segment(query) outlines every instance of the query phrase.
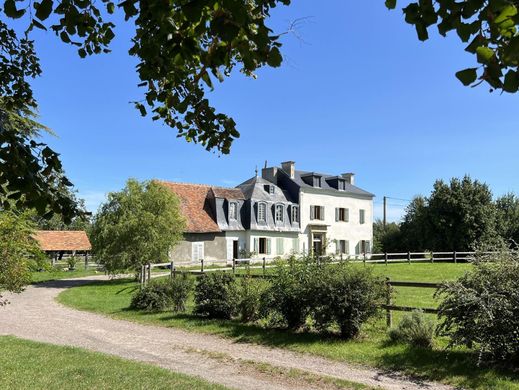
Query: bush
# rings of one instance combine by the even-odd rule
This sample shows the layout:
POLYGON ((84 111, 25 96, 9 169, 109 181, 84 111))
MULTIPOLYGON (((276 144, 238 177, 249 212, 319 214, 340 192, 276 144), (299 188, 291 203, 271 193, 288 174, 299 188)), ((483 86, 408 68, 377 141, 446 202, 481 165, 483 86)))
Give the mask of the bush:
POLYGON ((425 316, 422 311, 418 310, 407 314, 404 316, 396 328, 391 329, 388 333, 390 339, 394 342, 404 342, 413 345, 425 348, 429 348, 433 346, 434 325, 433 321, 425 316))
POLYGON ((268 312, 268 307, 264 304, 270 285, 267 281, 259 279, 254 279, 250 277, 245 277, 241 279, 239 286, 239 304, 238 302, 240 316, 242 322, 252 322, 260 319, 266 316, 268 312))
POLYGON ((195 291, 195 307, 194 312, 198 314, 206 316, 210 318, 230 319, 237 314, 239 297, 235 278, 232 274, 214 272, 199 276, 195 291))
POLYGON ((266 304, 275 318, 277 313, 283 324, 283 325, 291 329, 297 329, 304 325, 311 310, 313 301, 312 290, 312 280, 317 274, 319 268, 311 258, 304 258, 298 261, 293 255, 288 261, 286 267, 283 263, 278 264, 272 283, 268 301, 266 304))
POLYGON ((71 270, 75 270, 75 268, 77 264, 77 258, 74 256, 72 256, 67 259, 68 269, 71 270))
POLYGON ((359 335, 362 324, 375 315, 378 311, 378 306, 382 301, 384 294, 383 282, 372 274, 370 269, 352 267, 351 265, 346 263, 337 265, 329 265, 321 268, 314 280, 313 291, 314 300, 313 315, 316 327, 323 332, 331 327, 338 327, 342 338, 349 339, 359 335))
POLYGON ((172 306, 171 290, 167 283, 159 282, 152 283, 136 292, 133 296, 130 304, 130 308, 139 310, 152 311, 162 311, 172 306))
POLYGON ((173 311, 180 312, 184 312, 186 309, 186 303, 189 296, 193 288, 193 279, 189 278, 187 274, 183 274, 180 276, 174 277, 169 283, 169 290, 168 292, 171 298, 173 307, 173 311))
POLYGON ((502 255, 493 262, 476 262, 474 270, 466 274, 455 282, 447 283, 438 290, 436 295, 444 298, 439 307, 439 317, 441 321, 437 329, 438 335, 450 336, 450 346, 461 345, 478 350, 479 354, 479 362, 504 361, 510 363, 519 362, 519 256, 515 254, 508 256, 502 255))

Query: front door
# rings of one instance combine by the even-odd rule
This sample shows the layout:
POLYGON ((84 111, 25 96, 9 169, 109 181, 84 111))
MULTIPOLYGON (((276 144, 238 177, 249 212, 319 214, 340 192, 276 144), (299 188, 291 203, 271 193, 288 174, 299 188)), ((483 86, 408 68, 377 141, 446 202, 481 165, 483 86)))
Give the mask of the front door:
POLYGON ((313 236, 313 254, 316 256, 321 256, 323 253, 323 247, 324 235, 321 233, 314 233, 313 236))
POLYGON ((239 257, 239 241, 237 240, 233 240, 233 257, 234 259, 238 259, 239 257))

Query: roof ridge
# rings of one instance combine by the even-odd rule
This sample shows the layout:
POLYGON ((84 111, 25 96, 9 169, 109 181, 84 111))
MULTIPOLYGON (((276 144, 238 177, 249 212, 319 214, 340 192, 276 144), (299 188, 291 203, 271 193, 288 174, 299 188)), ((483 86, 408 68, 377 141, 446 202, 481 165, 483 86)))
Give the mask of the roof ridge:
POLYGON ((172 184, 187 185, 203 187, 211 188, 226 189, 233 190, 238 188, 235 187, 227 187, 214 185, 208 184, 198 183, 180 182, 156 179, 159 183, 172 184))

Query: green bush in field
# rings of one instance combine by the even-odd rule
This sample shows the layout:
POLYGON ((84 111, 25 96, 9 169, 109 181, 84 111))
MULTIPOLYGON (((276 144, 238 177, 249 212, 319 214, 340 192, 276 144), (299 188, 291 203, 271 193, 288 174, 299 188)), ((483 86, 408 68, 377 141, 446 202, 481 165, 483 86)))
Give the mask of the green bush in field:
POLYGON ((444 298, 439 307, 439 315, 440 323, 437 329, 438 334, 450 337, 450 346, 462 345, 477 350, 479 354, 479 363, 485 363, 499 361, 517 365, 519 361, 519 255, 517 253, 510 255, 501 255, 491 261, 479 261, 475 263, 475 268, 456 281, 444 284, 435 295, 444 298))
POLYGON ((195 288, 195 307, 194 312, 197 314, 209 317, 209 318, 230 319, 237 314, 239 300, 237 283, 234 275, 217 272, 213 272, 199 276, 197 280, 197 284, 195 288))
POLYGON ((238 291, 239 297, 239 303, 238 303, 241 322, 252 322, 264 317, 268 314, 268 307, 264 304, 266 295, 268 292, 270 286, 269 282, 258 278, 254 278, 247 276, 240 280, 238 291))
POLYGON ((293 255, 288 261, 288 265, 279 264, 276 268, 269 294, 269 300, 266 304, 272 316, 280 318, 283 325, 291 329, 297 329, 304 325, 308 316, 311 312, 313 301, 312 290, 313 280, 316 276, 319 268, 313 259, 309 258, 303 258, 298 261, 293 255))
POLYGON ((173 311, 178 312, 184 312, 186 309, 186 303, 190 293, 192 292, 194 283, 193 279, 186 274, 182 274, 181 276, 177 276, 172 279, 168 284, 169 289, 168 292, 172 301, 173 311))
POLYGON ((422 311, 417 310, 410 313, 405 314, 401 321, 399 323, 396 328, 391 329, 388 333, 389 338, 394 342, 403 342, 411 345, 425 348, 429 348, 433 346, 434 327, 434 323, 430 318, 426 317, 422 311))
POLYGON ((310 290, 313 290, 311 294, 313 298, 311 312, 317 329, 323 331, 336 327, 340 330, 341 338, 350 339, 359 335, 362 324, 378 313, 378 308, 384 297, 383 280, 374 276, 370 269, 353 267, 347 263, 342 264, 319 267, 311 282, 310 290))
POLYGON ((136 292, 133 296, 130 304, 130 308, 139 310, 152 311, 162 311, 167 309, 172 306, 171 289, 166 282, 154 282, 136 292))

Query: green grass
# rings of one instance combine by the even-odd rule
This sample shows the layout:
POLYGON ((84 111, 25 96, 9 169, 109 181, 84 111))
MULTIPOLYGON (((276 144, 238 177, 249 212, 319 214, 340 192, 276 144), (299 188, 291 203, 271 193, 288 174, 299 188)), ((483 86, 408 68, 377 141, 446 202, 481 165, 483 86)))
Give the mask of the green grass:
POLYGON ((56 270, 37 272, 32 272, 32 283, 39 283, 54 280, 64 279, 71 278, 76 278, 95 275, 98 274, 104 274, 104 271, 97 271, 91 268, 86 270, 81 268, 79 268, 73 271, 56 270))
MULTIPOLYGON (((288 349, 317 355, 332 359, 395 370, 468 388, 483 389, 519 389, 519 377, 515 374, 494 369, 479 368, 474 364, 475 356, 465 350, 444 351, 446 340, 436 340, 436 347, 431 351, 388 342, 383 317, 364 325, 362 337, 358 340, 344 341, 307 332, 297 333, 278 330, 266 329, 258 325, 242 324, 237 321, 223 321, 203 319, 190 314, 193 303, 189 301, 188 314, 174 314, 170 312, 154 313, 145 313, 127 309, 132 295, 139 286, 131 280, 117 280, 108 282, 100 282, 71 289, 64 292, 57 298, 60 302, 76 308, 105 314, 115 318, 168 327, 185 329, 191 331, 216 334, 242 342, 250 342, 288 349)), ((410 264, 368 265, 376 274, 389 277, 393 280, 406 280, 436 282, 455 279, 472 267, 468 264, 439 264, 410 264)), ((436 305, 432 297, 434 289, 402 288, 396 290, 395 304, 426 307, 436 305)), ((402 314, 394 313, 394 323, 398 322, 402 314)))
POLYGON ((104 354, 87 351, 79 348, 65 347, 19 339, 3 335, 0 339, 0 385, 2 389, 122 389, 175 389, 196 390, 225 389, 225 387, 209 383, 197 378, 191 377, 154 366, 122 359, 104 354))

